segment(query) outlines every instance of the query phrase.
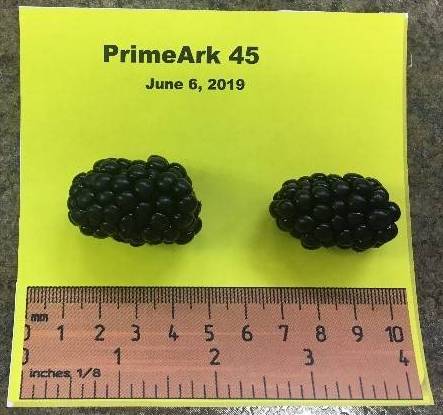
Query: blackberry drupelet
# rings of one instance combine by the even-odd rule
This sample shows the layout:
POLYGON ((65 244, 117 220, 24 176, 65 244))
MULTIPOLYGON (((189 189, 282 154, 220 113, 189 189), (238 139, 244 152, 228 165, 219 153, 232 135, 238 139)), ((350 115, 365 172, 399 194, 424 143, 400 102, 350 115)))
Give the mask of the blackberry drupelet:
POLYGON ((153 155, 146 160, 131 161, 123 158, 107 158, 95 162, 92 170, 79 174, 73 179, 68 198, 69 220, 85 235, 100 238, 112 237, 116 241, 128 243, 135 247, 145 244, 187 244, 201 230, 202 222, 199 216, 201 205, 193 191, 192 182, 183 166, 178 163, 169 163, 164 157, 153 155))
POLYGON ((399 230, 395 223, 399 218, 401 213, 398 205, 390 200, 388 192, 378 180, 353 173, 346 173, 343 177, 333 174, 316 173, 311 175, 285 181, 280 189, 274 196, 269 208, 271 214, 275 219, 278 227, 282 230, 301 240, 302 247, 309 249, 337 246, 344 249, 351 248, 356 251, 364 251, 372 247, 379 247, 395 238, 399 230))

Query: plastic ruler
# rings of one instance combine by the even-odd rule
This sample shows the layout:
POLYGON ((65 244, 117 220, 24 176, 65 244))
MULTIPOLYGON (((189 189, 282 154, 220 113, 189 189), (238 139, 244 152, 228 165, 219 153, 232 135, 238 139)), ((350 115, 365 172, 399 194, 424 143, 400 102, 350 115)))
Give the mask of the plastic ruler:
POLYGON ((400 288, 388 289, 366 288, 250 288, 194 287, 28 287, 20 399, 202 399, 325 400, 355 399, 388 400, 421 399, 422 394, 413 351, 405 290, 400 288))

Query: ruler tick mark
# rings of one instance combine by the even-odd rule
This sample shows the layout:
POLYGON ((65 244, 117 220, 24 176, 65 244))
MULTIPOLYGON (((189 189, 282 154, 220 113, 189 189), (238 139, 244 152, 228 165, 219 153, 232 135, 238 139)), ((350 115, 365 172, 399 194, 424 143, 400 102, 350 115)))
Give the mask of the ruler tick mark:
POLYGON ((31 398, 34 399, 35 395, 35 384, 33 384, 32 387, 31 398))
POLYGON ((291 384, 289 380, 288 381, 288 394, 290 399, 292 399, 292 397, 291 384))
POLYGON ((228 394, 228 398, 231 398, 231 390, 229 382, 227 385, 228 394))
POLYGON ((145 380, 142 380, 142 396, 144 399, 146 395, 145 390, 145 380))
POLYGON ((97 387, 96 380, 94 380, 93 387, 93 397, 96 398, 97 387))
POLYGON ((319 301, 316 302, 317 313, 317 317, 319 321, 321 320, 320 305, 319 301))
POLYGON ((389 399, 389 397, 387 385, 385 380, 382 382, 384 383, 384 387, 386 399, 389 399))
POLYGON ((325 395, 326 399, 328 399, 328 389, 326 384, 324 385, 325 395))
POLYGON ((206 385, 207 384, 203 384, 203 391, 204 399, 205 399, 207 398, 206 385))
POLYGON ((390 316, 391 320, 394 320, 394 316, 392 303, 390 301, 389 305, 390 311, 390 316))
POLYGON ((60 386, 57 382, 56 391, 56 398, 59 398, 60 394, 60 386))
POLYGON ((46 400, 47 396, 47 389, 48 385, 47 380, 45 380, 44 391, 44 397, 46 400))
POLYGON ((109 396, 109 385, 110 384, 106 383, 105 393, 105 397, 108 398, 109 396))
POLYGON ((396 385, 397 398, 400 399, 400 393, 398 385, 396 385))
POLYGON ((285 319, 284 312, 284 306, 283 302, 280 303, 280 307, 281 319, 283 320, 285 319))
POLYGON ((357 322, 358 320, 357 309, 356 304, 357 303, 353 302, 353 308, 354 318, 357 322))
POLYGON ((118 396, 120 399, 121 395, 121 372, 119 369, 118 374, 118 396))
POLYGON ((191 397, 194 398, 194 383, 192 379, 191 382, 191 397))
POLYGON ((99 302, 98 307, 98 318, 101 319, 102 315, 102 307, 101 302, 99 302))
POLYGON ((216 370, 214 373, 214 380, 215 388, 216 398, 219 398, 219 394, 218 379, 218 375, 216 370))
POLYGON ((156 383, 154 386, 154 395, 157 400, 158 397, 158 386, 156 383))
POLYGON ((244 305, 244 314, 246 321, 248 318, 248 312, 247 303, 245 300, 244 305))
POLYGON ((277 399, 279 399, 280 398, 279 387, 277 383, 276 386, 276 391, 277 399))
POLYGON ((82 382, 81 387, 81 399, 84 399, 84 385, 82 382))
POLYGON ((348 384, 348 390, 350 399, 353 399, 352 393, 352 389, 350 384, 348 384))
POLYGON ((409 377, 408 372, 405 372, 405 376, 407 381, 408 391, 410 399, 414 399, 412 397, 412 393, 411 388, 410 381, 409 377))
POLYGON ((252 393, 252 397, 255 398, 256 397, 255 392, 255 388, 253 383, 251 386, 252 393))
POLYGON ((169 376, 166 377, 166 382, 167 396, 168 400, 170 397, 170 380, 169 376))
POLYGON ((208 306, 208 318, 211 319, 211 303, 210 298, 207 304, 208 306))
POLYGON ((337 395, 338 399, 341 399, 340 392, 339 384, 337 380, 336 382, 336 387, 337 395))
POLYGON ((266 376, 263 376, 263 385, 265 398, 268 398, 267 387, 267 385, 266 376))
POLYGON ((302 384, 300 384, 300 388, 301 398, 304 399, 304 389, 302 384))
POLYGON ((243 398, 243 388, 241 380, 240 379, 239 384, 240 397, 243 398))
POLYGON ((135 306, 135 319, 138 319, 138 304, 136 301, 135 306))
POLYGON ((374 399, 377 399, 376 389, 374 384, 372 384, 373 395, 374 399))
POLYGON ((68 393, 70 400, 72 397, 72 376, 70 376, 69 379, 69 393, 68 393))
POLYGON ((362 398, 363 399, 365 399, 364 391, 363 386, 363 382, 361 377, 359 375, 359 382, 360 390, 362 398))
POLYGON ((179 394, 179 398, 182 398, 182 386, 180 382, 178 385, 179 394))
POLYGON ((310 373, 311 378, 311 382, 312 388, 314 399, 316 399, 316 391, 315 386, 314 375, 312 371, 310 373))
POLYGON ((130 398, 133 398, 133 385, 134 384, 130 383, 130 398))
POLYGON ((61 317, 63 320, 65 317, 65 302, 62 302, 62 306, 61 317))

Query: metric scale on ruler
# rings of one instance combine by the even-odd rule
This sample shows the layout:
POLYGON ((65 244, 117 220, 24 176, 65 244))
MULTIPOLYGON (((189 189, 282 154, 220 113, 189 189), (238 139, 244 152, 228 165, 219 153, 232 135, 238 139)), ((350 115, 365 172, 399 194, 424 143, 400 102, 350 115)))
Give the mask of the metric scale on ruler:
POLYGON ((423 399, 412 344, 405 289, 301 288, 118 287, 29 287, 27 294, 27 303, 20 399, 124 399, 323 400, 388 400, 423 399))

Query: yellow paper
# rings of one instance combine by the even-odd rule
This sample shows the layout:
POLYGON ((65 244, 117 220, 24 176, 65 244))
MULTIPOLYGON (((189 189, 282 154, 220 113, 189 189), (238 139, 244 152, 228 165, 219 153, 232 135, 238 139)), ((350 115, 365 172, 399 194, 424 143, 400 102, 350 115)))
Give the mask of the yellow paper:
MULTIPOLYGON (((19 396, 26 286, 35 285, 333 286, 340 287, 405 287, 407 291, 414 346, 423 392, 423 401, 338 401, 340 405, 432 404, 432 400, 422 346, 417 307, 409 220, 406 147, 405 72, 407 16, 403 14, 184 11, 56 8, 20 8, 21 85, 21 189, 19 263, 9 397, 9 404, 18 406, 135 405, 232 405, 259 404, 264 402, 176 401, 20 401, 19 396), (73 176, 90 168, 95 160, 107 157, 145 158, 150 154, 161 154, 186 165, 202 204, 203 231, 187 246, 161 246, 134 248, 110 241, 83 237, 67 220, 66 196, 73 176), (301 248, 298 241, 277 230, 266 209, 275 190, 287 179, 318 171, 342 174, 352 171, 379 178, 402 209, 398 238, 380 249, 358 254, 329 248, 311 252, 301 248), (184 44, 200 50, 211 44, 221 51, 221 64, 120 63, 116 58, 104 63, 103 45, 112 43, 122 48, 180 49, 184 44), (203 86, 202 90, 149 91, 144 87, 150 78, 184 81, 185 86, 193 77, 203 86), (229 62, 227 55, 239 45, 259 47, 259 63, 253 64, 229 62), (207 91, 209 78, 245 79, 244 90, 207 91)), ((327 401, 303 402, 323 406, 327 401)))

